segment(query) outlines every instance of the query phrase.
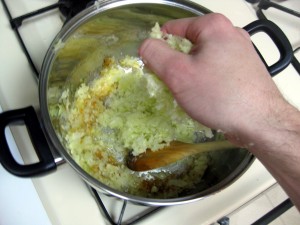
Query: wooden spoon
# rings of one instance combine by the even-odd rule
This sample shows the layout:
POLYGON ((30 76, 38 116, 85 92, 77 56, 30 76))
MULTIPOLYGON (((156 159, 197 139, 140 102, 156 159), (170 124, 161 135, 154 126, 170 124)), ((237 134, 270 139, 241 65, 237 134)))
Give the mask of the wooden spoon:
POLYGON ((164 148, 156 151, 152 151, 149 149, 144 153, 137 156, 134 156, 131 154, 128 156, 127 163, 128 168, 134 171, 146 171, 166 166, 170 164, 180 160, 188 156, 194 155, 203 152, 207 152, 221 150, 232 149, 237 147, 225 139, 224 141, 205 142, 201 143, 193 144, 176 141, 172 141, 169 146, 167 146, 164 148))

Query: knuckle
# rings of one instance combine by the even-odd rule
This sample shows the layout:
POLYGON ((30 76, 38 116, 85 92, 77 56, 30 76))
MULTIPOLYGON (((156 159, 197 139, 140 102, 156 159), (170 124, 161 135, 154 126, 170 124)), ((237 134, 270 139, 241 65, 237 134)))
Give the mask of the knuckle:
POLYGON ((211 17, 212 24, 213 22, 215 25, 223 27, 224 26, 232 26, 232 24, 230 20, 226 17, 223 15, 219 13, 213 13, 211 17))
POLYGON ((210 15, 209 21, 209 25, 205 26, 207 27, 206 31, 207 35, 213 35, 217 33, 219 34, 222 33, 227 33, 234 28, 231 22, 228 18, 221 14, 217 13, 214 13, 210 15))

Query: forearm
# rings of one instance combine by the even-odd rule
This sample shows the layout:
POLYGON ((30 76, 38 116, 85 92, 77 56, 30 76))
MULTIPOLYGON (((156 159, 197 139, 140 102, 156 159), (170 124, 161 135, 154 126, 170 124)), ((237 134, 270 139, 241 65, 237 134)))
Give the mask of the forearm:
POLYGON ((264 165, 284 189, 298 209, 300 209, 300 113, 297 109, 287 104, 276 108, 276 109, 280 108, 282 111, 273 111, 273 114, 269 114, 267 124, 262 124, 262 125, 252 129, 248 129, 248 136, 244 137, 245 143, 250 151, 254 153, 256 156, 264 165))

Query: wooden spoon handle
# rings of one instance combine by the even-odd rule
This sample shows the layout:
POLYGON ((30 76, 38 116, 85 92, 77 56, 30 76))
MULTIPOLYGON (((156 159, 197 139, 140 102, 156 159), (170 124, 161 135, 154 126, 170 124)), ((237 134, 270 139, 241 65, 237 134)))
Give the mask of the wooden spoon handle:
MULTIPOLYGON (((184 148, 190 152, 190 155, 199 153, 204 152, 217 151, 221 150, 225 150, 229 149, 236 148, 236 145, 235 145, 230 142, 226 140, 222 140, 224 141, 207 142, 196 144, 183 143, 179 144, 182 145, 182 149, 184 149, 184 148)), ((187 155, 188 157, 188 154, 187 155)))
POLYGON ((131 169, 135 171, 145 171, 163 167, 180 160, 188 156, 197 154, 203 152, 231 149, 237 147, 228 141, 207 142, 196 144, 184 143, 175 141, 170 143, 170 145, 160 150, 156 151, 147 150, 146 152, 138 156, 133 160, 128 161, 127 165, 131 169))

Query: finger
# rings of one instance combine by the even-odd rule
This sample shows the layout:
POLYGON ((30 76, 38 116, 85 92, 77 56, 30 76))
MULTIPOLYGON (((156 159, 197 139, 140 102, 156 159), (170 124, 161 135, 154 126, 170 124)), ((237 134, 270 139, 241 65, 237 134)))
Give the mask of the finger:
POLYGON ((164 41, 156 39, 146 39, 142 44, 139 49, 139 54, 146 66, 167 83, 170 83, 170 76, 174 77, 184 68, 180 68, 180 65, 188 65, 187 58, 188 58, 186 54, 179 52, 169 47, 167 43, 164 41))
POLYGON ((226 33, 230 32, 230 28, 234 28, 232 24, 224 15, 216 13, 212 13, 201 16, 181 19, 169 21, 163 25, 162 29, 164 32, 176 35, 187 38, 193 43, 197 43, 201 42, 201 38, 205 32, 207 37, 211 36, 211 32, 222 31, 223 29, 226 33))
POLYGON ((171 20, 167 22, 162 26, 161 30, 165 33, 167 33, 183 37, 186 37, 187 31, 190 26, 196 18, 197 17, 190 17, 192 18, 187 18, 171 20))

